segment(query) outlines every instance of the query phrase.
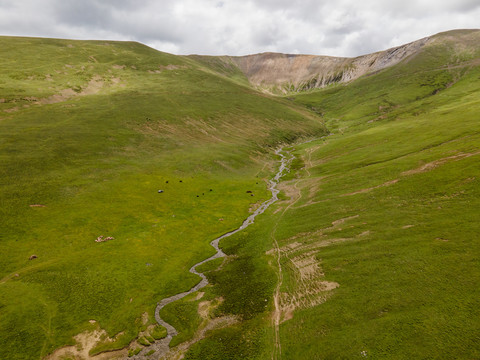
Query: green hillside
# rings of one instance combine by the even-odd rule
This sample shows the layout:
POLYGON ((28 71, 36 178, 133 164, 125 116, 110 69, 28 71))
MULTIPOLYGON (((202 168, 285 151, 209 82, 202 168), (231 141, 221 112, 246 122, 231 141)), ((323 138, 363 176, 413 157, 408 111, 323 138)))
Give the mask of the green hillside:
MULTIPOLYGON (((286 199, 277 204, 248 231, 225 243, 226 250, 238 252, 237 245, 264 239, 263 247, 271 256, 270 265, 277 271, 279 287, 271 289, 279 305, 270 304, 270 316, 263 315, 234 328, 220 331, 193 346, 187 359, 424 359, 472 359, 480 357, 480 265, 479 226, 480 212, 480 31, 457 31, 438 35, 423 50, 396 66, 346 85, 339 85, 294 96, 294 101, 315 111, 325 119, 331 135, 293 148, 297 158, 290 179, 282 184, 286 199)), ((221 273, 211 277, 219 294, 234 308, 236 299, 229 296, 228 277, 221 273)), ((234 265, 221 271, 234 274, 234 265)), ((240 248, 246 258, 252 249, 240 248)))
MULTIPOLYGON (((291 243, 290 237, 300 230, 294 218, 311 218, 318 226, 301 226, 302 233, 326 229, 340 219, 346 221, 329 229, 321 239, 305 235, 296 242, 332 242, 314 255, 328 279, 340 285, 320 308, 304 308, 292 322, 286 322, 280 327, 284 359, 313 358, 314 353, 326 358, 375 358, 380 359, 445 358, 470 359, 480 357, 479 268, 480 169, 478 165, 480 153, 480 31, 441 34, 422 52, 400 65, 346 87, 298 97, 297 102, 321 109, 334 136, 305 149, 308 173, 301 176, 306 197, 309 180, 319 185, 311 195, 311 204, 301 198, 292 210, 286 213, 278 233, 280 246, 291 243)), ((296 285, 286 281, 285 288, 294 291, 296 285)), ((284 266, 296 273, 287 260, 284 266)), ((303 248, 295 256, 306 252, 303 248)))
MULTIPOLYGON (((189 289, 200 280, 187 269, 214 253, 209 241, 239 226, 257 204, 270 197, 265 181, 273 176, 277 165, 273 150, 282 145, 296 156, 289 174, 280 182, 281 198, 245 230, 223 240, 219 245, 228 256, 202 265, 211 285, 163 308, 161 316, 180 332, 172 341, 168 358, 203 359, 480 359, 480 245, 480 166, 480 30, 463 30, 434 35, 419 50, 396 65, 347 83, 276 98, 251 88, 244 74, 226 57, 183 57, 166 54, 132 42, 79 41, 0 37, 0 359, 43 359, 64 345, 77 343, 73 336, 88 331, 100 334, 89 355, 116 349, 128 349, 110 356, 124 358, 166 335, 164 329, 155 325, 153 314, 157 301, 189 289), (114 238, 105 242, 94 241, 101 236, 114 238)), ((75 357, 55 353, 55 360, 75 357)), ((160 358, 154 351, 147 359, 160 358)))
POLYGON ((326 131, 317 117, 286 101, 267 97, 215 74, 189 59, 159 52, 138 43, 75 41, 1 37, 0 42, 0 310, 1 358, 18 359, 42 358, 62 345, 75 343, 72 337, 86 329, 102 328, 116 341, 99 345, 99 350, 121 348, 129 344, 141 330, 154 323, 153 312, 157 302, 163 298, 188 289, 198 282, 198 278, 187 272, 191 265, 215 252, 208 244, 213 238, 240 225, 252 204, 269 197, 264 180, 270 176, 271 149, 281 143, 294 141, 298 137, 322 135, 326 131), (107 242, 94 242, 99 236, 115 238, 107 242))

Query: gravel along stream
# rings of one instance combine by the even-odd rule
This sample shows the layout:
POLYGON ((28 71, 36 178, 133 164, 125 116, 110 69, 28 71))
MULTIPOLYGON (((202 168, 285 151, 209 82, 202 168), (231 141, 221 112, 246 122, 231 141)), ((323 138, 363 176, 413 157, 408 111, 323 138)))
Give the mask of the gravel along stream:
POLYGON ((275 154, 281 157, 279 169, 273 179, 269 180, 269 186, 268 188, 272 195, 270 199, 263 202, 259 208, 244 221, 240 227, 217 238, 209 243, 217 251, 214 255, 192 266, 189 271, 201 277, 201 281, 189 290, 161 300, 157 305, 155 312, 155 318, 158 323, 167 329, 167 337, 161 341, 152 345, 149 349, 155 348, 164 350, 168 349, 168 345, 173 337, 178 334, 177 330, 170 324, 164 321, 160 316, 161 309, 167 305, 203 288, 208 284, 208 280, 204 274, 196 270, 197 267, 207 262, 220 257, 225 257, 226 255, 219 247, 219 241, 242 230, 253 224, 256 217, 261 214, 272 204, 278 200, 278 195, 280 191, 276 188, 281 178, 290 170, 289 166, 294 158, 292 154, 280 148, 275 151, 275 154), (285 152, 285 156, 282 152, 285 152))

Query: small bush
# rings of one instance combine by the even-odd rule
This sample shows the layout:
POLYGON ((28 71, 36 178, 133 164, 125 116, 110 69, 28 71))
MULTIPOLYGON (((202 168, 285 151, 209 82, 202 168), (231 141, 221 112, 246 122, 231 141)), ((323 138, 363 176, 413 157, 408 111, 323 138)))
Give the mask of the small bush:
POLYGON ((165 338, 167 335, 167 330, 162 326, 157 326, 150 332, 150 336, 154 338, 155 340, 159 340, 165 338))
POLYGON ((151 343, 154 343, 155 341, 155 339, 151 336, 147 335, 145 336, 146 340, 147 340, 151 343))
POLYGON ((141 345, 146 346, 150 346, 150 342, 144 337, 142 337, 138 339, 138 341, 141 345))

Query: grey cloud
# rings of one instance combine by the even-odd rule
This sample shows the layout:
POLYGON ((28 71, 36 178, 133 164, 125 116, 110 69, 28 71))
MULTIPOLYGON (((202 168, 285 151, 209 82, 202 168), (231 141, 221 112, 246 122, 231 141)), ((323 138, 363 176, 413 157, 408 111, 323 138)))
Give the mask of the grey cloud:
POLYGON ((112 15, 112 10, 107 6, 103 6, 95 1, 77 1, 67 2, 59 1, 55 7, 55 20, 61 23, 76 26, 103 28, 107 28, 111 25, 112 15))
POLYGON ((179 42, 182 40, 169 14, 171 7, 164 6, 162 11, 150 11, 146 8, 139 6, 137 1, 128 0, 114 1, 100 1, 96 0, 80 1, 71 1, 65 2, 60 0, 55 7, 56 13, 56 19, 58 23, 80 27, 91 31, 96 29, 103 30, 107 30, 117 34, 121 37, 128 39, 133 39, 144 42, 160 41, 175 42, 179 42))
POLYGON ((480 8, 480 3, 477 1, 479 0, 465 0, 461 1, 457 1, 455 4, 454 2, 455 10, 461 12, 470 11, 480 8))
POLYGON ((0 0, 0 34, 93 39, 134 40, 154 46, 160 50, 173 51, 180 54, 198 53, 207 54, 227 54, 236 55, 267 51, 317 54, 339 56, 354 56, 391 47, 442 31, 458 28, 476 27, 480 16, 480 3, 476 0, 392 0, 388 1, 368 0, 338 0, 334 2, 317 0, 179 0, 175 1, 157 0, 45 0, 40 2, 35 0, 9 1, 0 0))

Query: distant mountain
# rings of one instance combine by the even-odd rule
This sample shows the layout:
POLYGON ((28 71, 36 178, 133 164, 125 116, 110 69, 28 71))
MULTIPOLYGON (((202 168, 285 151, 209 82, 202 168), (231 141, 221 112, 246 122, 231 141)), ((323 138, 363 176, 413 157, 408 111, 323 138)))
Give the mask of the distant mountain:
POLYGON ((480 359, 479 235, 480 229, 480 30, 457 30, 431 36, 397 48, 353 58, 268 53, 246 56, 178 56, 160 52, 135 42, 87 41, 10 37, 0 37, 0 343, 4 359, 150 359, 183 357, 190 360, 219 359, 480 359), (201 279, 187 270, 215 253, 209 242, 230 231, 231 235, 218 244, 229 258, 212 260, 200 266, 211 285, 165 306, 159 315, 179 332, 172 339, 155 317, 158 302, 196 288, 201 279), (245 231, 233 232, 272 195, 266 186, 278 171, 280 156, 294 155, 279 183, 279 199, 245 231))
MULTIPOLYGON (((349 82, 367 74, 374 73, 397 64, 412 57, 430 47, 440 43, 451 42, 456 43, 457 52, 468 50, 470 46, 480 39, 480 30, 453 30, 428 37, 394 48, 352 58, 310 55, 299 55, 275 53, 264 53, 252 55, 235 57, 219 57, 226 65, 233 64, 244 74, 252 85, 264 91, 283 94, 308 90, 316 88, 322 88, 332 84, 349 82)), ((197 60, 208 57, 194 56, 197 60)))

